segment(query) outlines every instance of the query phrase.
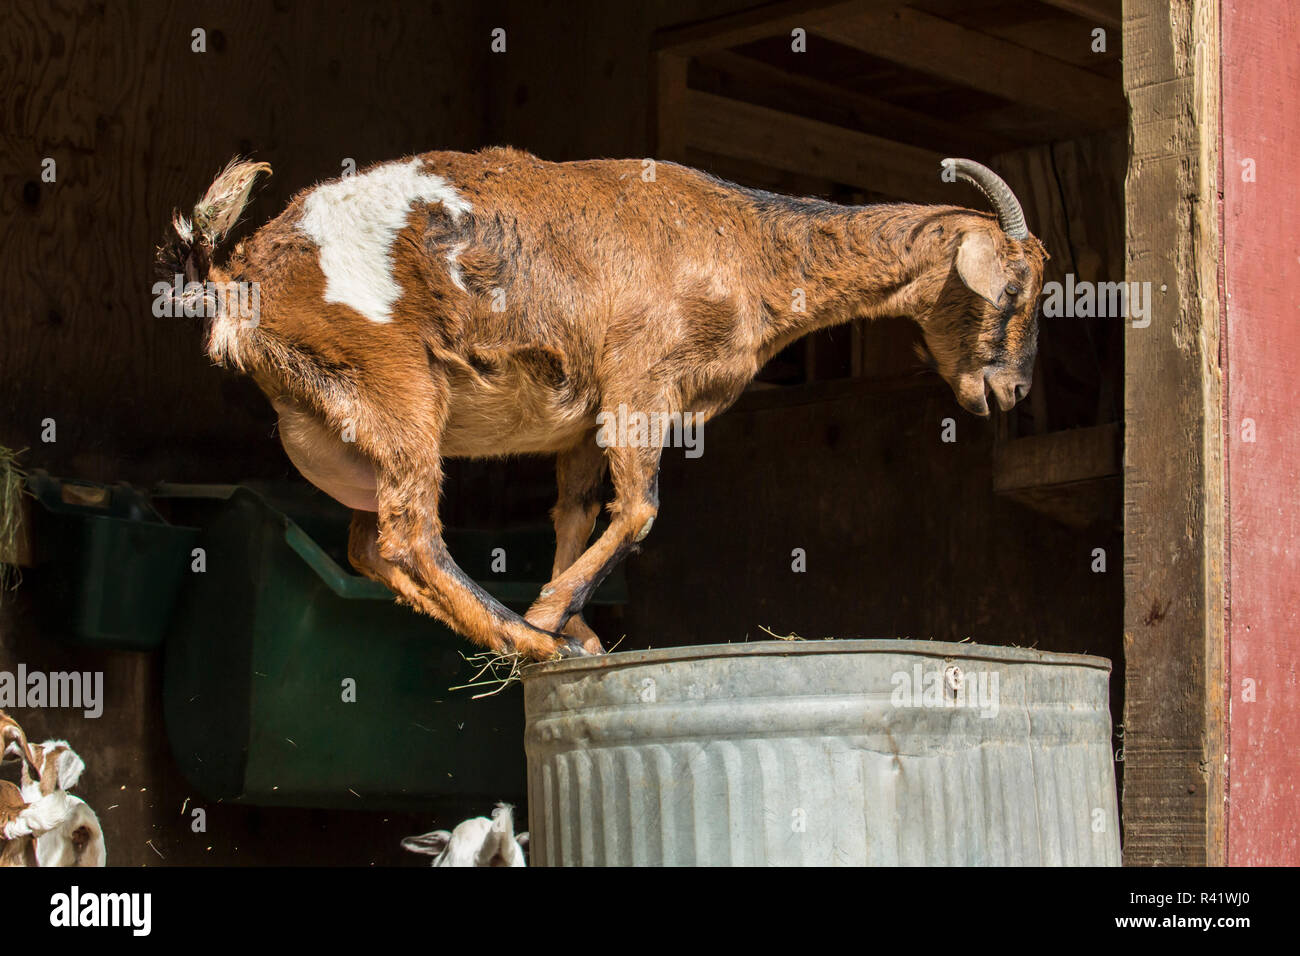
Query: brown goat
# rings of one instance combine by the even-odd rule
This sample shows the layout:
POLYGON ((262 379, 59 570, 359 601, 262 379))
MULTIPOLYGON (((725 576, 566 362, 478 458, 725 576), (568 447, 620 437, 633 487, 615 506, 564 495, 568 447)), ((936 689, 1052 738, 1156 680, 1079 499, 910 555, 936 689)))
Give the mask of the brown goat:
POLYGON ((967 160, 945 161, 950 172, 977 184, 994 204, 997 215, 956 207, 901 204, 851 207, 746 189, 679 165, 635 160, 550 163, 508 148, 471 153, 434 152, 379 166, 305 190, 218 267, 212 250, 238 218, 262 164, 233 163, 218 176, 188 221, 178 216, 159 261, 192 284, 181 298, 208 305, 210 357, 251 376, 274 404, 285 450, 302 475, 354 511, 349 550, 351 563, 413 605, 488 648, 540 658, 603 649, 579 613, 602 578, 647 535, 658 509, 659 442, 598 443, 597 416, 600 412, 689 413, 700 424, 728 407, 771 355, 813 330, 858 318, 905 315, 917 321, 934 365, 969 411, 987 416, 989 393, 1007 410, 1028 390, 1036 346, 1036 307, 1046 252, 1026 228, 1016 197, 991 171, 967 160), (552 579, 523 618, 496 603, 460 570, 443 544, 438 509, 443 457, 489 457, 525 453, 556 454, 559 500, 553 512, 557 545, 552 579), (608 529, 589 547, 606 466, 615 490, 608 529), (256 290, 257 314, 237 311, 232 294, 212 296, 213 289, 256 290))

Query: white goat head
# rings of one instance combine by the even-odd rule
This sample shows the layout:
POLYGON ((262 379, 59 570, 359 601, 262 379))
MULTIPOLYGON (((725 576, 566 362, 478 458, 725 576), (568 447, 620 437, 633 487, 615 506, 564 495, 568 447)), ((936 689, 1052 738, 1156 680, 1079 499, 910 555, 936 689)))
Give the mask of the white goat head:
POLYGON ((529 838, 527 832, 515 835, 513 825, 513 807, 502 802, 493 810, 491 818, 479 817, 466 820, 456 826, 453 831, 439 830, 403 839, 402 846, 408 851, 434 857, 431 866, 478 867, 507 866, 526 867, 525 856, 529 838))

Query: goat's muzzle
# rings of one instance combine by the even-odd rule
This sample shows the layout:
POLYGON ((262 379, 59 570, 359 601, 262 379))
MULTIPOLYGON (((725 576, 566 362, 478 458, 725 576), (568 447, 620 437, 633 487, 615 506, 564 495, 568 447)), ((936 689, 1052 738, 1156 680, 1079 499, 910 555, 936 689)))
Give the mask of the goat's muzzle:
POLYGON ((1027 395, 1032 383, 1031 377, 1013 370, 995 369, 985 369, 983 374, 985 385, 985 396, 992 395, 1001 411, 1009 411, 1016 403, 1027 395))

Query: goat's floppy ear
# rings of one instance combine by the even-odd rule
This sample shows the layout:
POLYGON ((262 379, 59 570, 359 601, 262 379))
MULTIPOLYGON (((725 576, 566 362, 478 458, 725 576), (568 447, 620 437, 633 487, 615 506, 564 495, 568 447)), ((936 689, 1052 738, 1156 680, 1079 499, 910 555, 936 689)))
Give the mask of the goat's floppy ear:
POLYGON ((999 308, 1008 282, 1004 266, 993 238, 985 231, 973 231, 966 234, 959 245, 956 257, 956 267, 959 275, 966 287, 995 306, 999 308))
POLYGON ((45 756, 45 762, 42 768, 42 781, 53 769, 53 775, 60 790, 71 790, 77 783, 85 768, 84 761, 68 745, 66 741, 46 741, 42 746, 45 756))
POLYGON ((407 851, 423 855, 438 856, 445 850, 451 839, 451 832, 444 830, 439 830, 420 835, 404 838, 401 842, 401 846, 407 851))

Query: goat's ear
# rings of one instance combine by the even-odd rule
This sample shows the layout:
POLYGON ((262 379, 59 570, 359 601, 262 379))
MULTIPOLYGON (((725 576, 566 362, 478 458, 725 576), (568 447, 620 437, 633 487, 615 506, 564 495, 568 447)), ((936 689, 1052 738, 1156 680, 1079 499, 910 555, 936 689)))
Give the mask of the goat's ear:
MULTIPOLYGON (((65 746, 55 754, 56 778, 60 789, 71 790, 78 782, 85 768, 84 762, 76 752, 65 746)), ((44 746, 49 747, 49 742, 44 746)))
POLYGON ((445 850, 451 839, 451 832, 444 830, 439 830, 416 836, 408 837, 402 840, 401 845, 405 850, 422 855, 438 856, 445 850))
POLYGON ((986 231, 973 231, 966 234, 959 245, 956 257, 956 266, 959 276, 968 289, 980 296, 996 307, 1000 307, 1007 283, 1006 272, 995 242, 986 231))

